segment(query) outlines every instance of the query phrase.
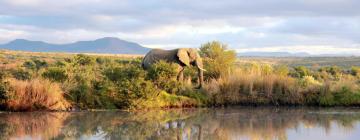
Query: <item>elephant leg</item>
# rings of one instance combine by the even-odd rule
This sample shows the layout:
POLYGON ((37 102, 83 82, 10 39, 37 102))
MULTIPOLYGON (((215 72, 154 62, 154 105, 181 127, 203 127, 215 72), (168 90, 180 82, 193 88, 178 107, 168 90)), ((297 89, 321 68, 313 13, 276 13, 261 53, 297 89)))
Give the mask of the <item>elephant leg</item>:
POLYGON ((184 77, 183 79, 184 76, 183 75, 184 67, 181 67, 180 65, 179 70, 180 68, 179 73, 177 77, 177 80, 181 82, 183 82, 184 77))

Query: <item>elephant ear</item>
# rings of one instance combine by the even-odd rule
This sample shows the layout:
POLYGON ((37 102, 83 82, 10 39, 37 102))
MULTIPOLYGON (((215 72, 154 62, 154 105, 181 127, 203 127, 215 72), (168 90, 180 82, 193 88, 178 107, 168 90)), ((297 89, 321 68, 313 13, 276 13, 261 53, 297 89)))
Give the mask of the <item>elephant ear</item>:
POLYGON ((190 64, 190 60, 189 55, 186 49, 179 49, 177 53, 177 55, 180 61, 186 65, 187 66, 191 65, 190 64))

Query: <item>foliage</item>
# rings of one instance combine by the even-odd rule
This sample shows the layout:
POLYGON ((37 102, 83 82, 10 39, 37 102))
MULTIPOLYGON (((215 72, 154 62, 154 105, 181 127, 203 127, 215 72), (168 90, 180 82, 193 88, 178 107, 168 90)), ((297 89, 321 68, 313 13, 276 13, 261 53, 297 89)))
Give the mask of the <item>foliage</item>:
POLYGON ((43 77, 48 79, 52 81, 60 82, 64 82, 67 78, 66 71, 64 69, 57 67, 52 67, 50 68, 42 74, 43 77))
POLYGON ((299 81, 301 86, 305 87, 312 86, 320 86, 323 84, 319 82, 320 81, 315 80, 313 76, 303 76, 299 81))
POLYGON ((205 68, 205 81, 203 89, 194 89, 192 83, 197 82, 196 68, 189 68, 184 71, 185 84, 181 84, 177 79, 177 65, 160 61, 147 70, 141 68, 141 58, 120 58, 116 56, 96 56, 80 54, 57 57, 49 56, 38 56, 34 57, 24 55, 25 59, 20 55, 4 57, 4 63, 0 64, 0 109, 20 110, 55 109, 48 103, 59 102, 68 107, 84 109, 133 109, 199 106, 216 106, 237 104, 256 105, 303 105, 326 106, 360 106, 360 84, 359 67, 346 68, 335 66, 315 66, 311 67, 301 66, 278 65, 277 63, 258 63, 253 61, 241 62, 243 58, 235 62, 236 56, 234 52, 227 50, 227 46, 215 41, 202 45, 200 53, 204 60, 205 68), (32 101, 27 102, 22 100, 32 101))
POLYGON ((295 67, 294 70, 291 75, 294 77, 301 78, 305 76, 307 76, 311 75, 311 73, 309 69, 307 67, 303 66, 297 66, 299 67, 295 67))
POLYGON ((236 55, 235 51, 231 50, 228 50, 228 46, 227 45, 217 41, 214 41, 201 45, 200 50, 200 54, 204 59, 205 69, 208 70, 204 73, 206 77, 213 78, 219 78, 222 76, 229 76, 232 67, 236 59, 236 55))
POLYGON ((148 71, 147 77, 159 88, 165 90, 166 92, 173 93, 177 93, 181 89, 181 85, 180 84, 177 80, 177 65, 171 63, 167 63, 164 61, 159 61, 151 67, 148 71))
POLYGON ((20 80, 30 80, 32 78, 32 74, 28 71, 22 69, 19 69, 11 71, 12 76, 17 79, 20 80))
POLYGON ((48 63, 45 61, 40 60, 36 59, 32 59, 34 60, 24 62, 23 64, 23 68, 24 67, 31 70, 35 70, 37 71, 41 69, 42 68, 44 68, 48 66, 48 63))
POLYGON ((83 54, 79 54, 75 56, 74 61, 75 61, 74 63, 78 65, 82 65, 81 66, 94 64, 95 61, 94 58, 91 57, 83 54))

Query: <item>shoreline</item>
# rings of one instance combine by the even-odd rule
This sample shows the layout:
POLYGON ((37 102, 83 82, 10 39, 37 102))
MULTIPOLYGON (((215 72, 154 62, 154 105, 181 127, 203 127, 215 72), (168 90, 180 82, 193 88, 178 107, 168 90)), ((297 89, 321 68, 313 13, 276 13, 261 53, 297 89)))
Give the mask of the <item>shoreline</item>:
POLYGON ((65 112, 69 113, 84 112, 135 112, 154 111, 161 111, 178 110, 182 110, 203 109, 220 109, 235 108, 233 109, 240 108, 252 108, 257 109, 262 108, 283 109, 334 109, 360 109, 360 106, 319 106, 299 105, 294 105, 290 106, 284 105, 277 106, 273 105, 230 105, 226 106, 217 106, 197 107, 181 107, 163 108, 159 108, 139 109, 130 110, 128 109, 87 109, 66 111, 56 110, 43 110, 23 111, 8 111, 0 110, 0 113, 17 113, 38 112, 65 112))

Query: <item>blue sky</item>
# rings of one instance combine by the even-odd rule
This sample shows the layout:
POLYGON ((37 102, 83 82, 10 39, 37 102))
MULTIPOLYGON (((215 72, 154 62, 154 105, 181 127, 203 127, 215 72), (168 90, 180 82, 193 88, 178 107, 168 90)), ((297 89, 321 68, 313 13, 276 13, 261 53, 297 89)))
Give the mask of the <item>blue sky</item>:
POLYGON ((52 43, 67 43, 82 40, 90 40, 110 36, 136 42, 145 46, 155 48, 197 47, 208 41, 217 40, 228 44, 230 48, 239 52, 250 51, 275 51, 306 52, 314 54, 331 53, 329 54, 343 53, 360 55, 360 7, 360 1, 355 0, 236 0, 160 0, 33 0, 0 0, 0 43, 5 43, 17 38, 22 38, 32 40, 40 40, 52 43))

